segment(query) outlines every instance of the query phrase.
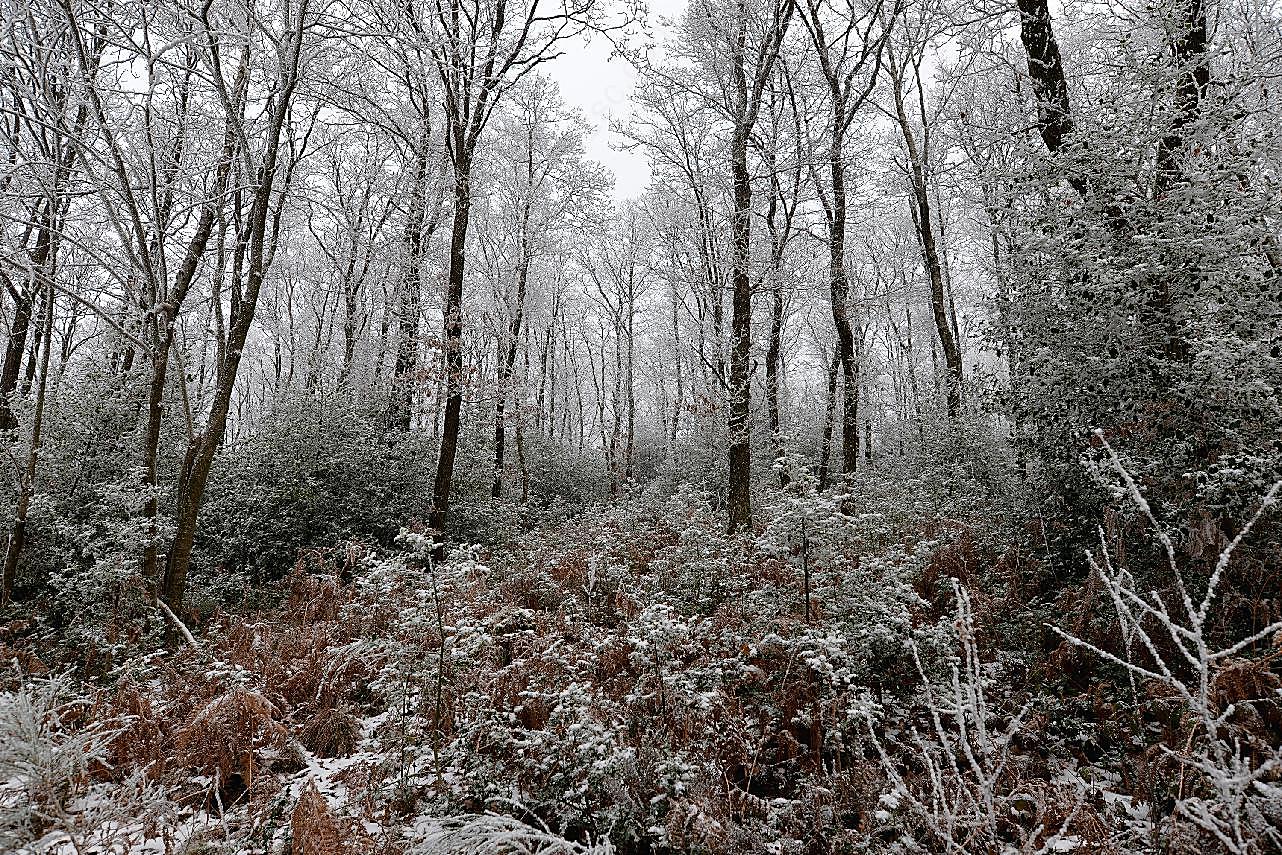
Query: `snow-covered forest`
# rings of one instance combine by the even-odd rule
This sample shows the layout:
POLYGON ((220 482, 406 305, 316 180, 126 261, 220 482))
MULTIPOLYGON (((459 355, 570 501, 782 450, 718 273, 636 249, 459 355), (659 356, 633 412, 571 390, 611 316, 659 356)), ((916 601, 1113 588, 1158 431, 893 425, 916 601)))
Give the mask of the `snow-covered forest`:
POLYGON ((0 850, 27 853, 818 855, 853 853, 1268 855, 1282 850, 1282 4, 1269 0, 679 0, 651 9, 639 0, 0 0, 0 432, 5 559, 0 605, 0 850))

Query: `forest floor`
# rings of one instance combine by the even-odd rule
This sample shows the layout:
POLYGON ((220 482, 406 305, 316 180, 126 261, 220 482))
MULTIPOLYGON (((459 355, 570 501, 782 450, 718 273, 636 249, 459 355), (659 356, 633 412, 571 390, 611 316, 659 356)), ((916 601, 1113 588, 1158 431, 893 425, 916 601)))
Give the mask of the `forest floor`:
MULTIPOLYGON (((1189 705, 1159 679, 1136 681, 1051 628, 1103 642, 1116 630, 1105 585, 1084 582, 1072 595, 1045 593, 1046 558, 1021 544, 1038 525, 989 495, 969 514, 938 514, 936 491, 902 482, 864 499, 854 514, 845 498, 795 490, 761 509, 755 531, 731 538, 703 495, 684 491, 666 498, 643 494, 498 547, 462 547, 438 567, 423 536, 406 531, 393 551, 351 545, 306 553, 281 586, 278 604, 250 613, 213 612, 162 649, 125 637, 137 627, 116 626, 113 647, 90 656, 62 648, 32 620, 0 628, 0 654, 15 661, 0 701, 0 849, 38 853, 98 853, 707 852, 728 853, 1181 851, 1205 839, 1185 802, 1196 796, 1213 819, 1225 817, 1189 705)), ((1282 732, 1277 652, 1227 659, 1210 677, 1244 755, 1274 750, 1282 732)), ((1273 824, 1282 813, 1282 786, 1268 769, 1248 781, 1239 813, 1273 824)), ((1277 845, 1245 828, 1252 853, 1277 845)))

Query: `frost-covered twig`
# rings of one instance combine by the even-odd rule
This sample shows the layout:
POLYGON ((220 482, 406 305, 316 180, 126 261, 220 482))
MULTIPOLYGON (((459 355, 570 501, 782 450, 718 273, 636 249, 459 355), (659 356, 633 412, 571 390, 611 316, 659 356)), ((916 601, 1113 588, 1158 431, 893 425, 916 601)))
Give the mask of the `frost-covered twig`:
MULTIPOLYGON (((925 771, 925 786, 911 786, 902 774, 902 762, 893 757, 869 719, 869 736, 894 791, 882 800, 894 808, 902 799, 931 836, 934 844, 959 855, 968 855, 1000 840, 1000 827, 1008 811, 1010 788, 1006 786, 1013 737, 1023 723, 1031 705, 1025 704, 1006 727, 995 733, 991 726, 994 716, 986 696, 982 663, 975 639, 975 621, 969 593, 954 579, 952 583, 957 606, 957 627, 961 651, 960 662, 953 665, 949 683, 952 697, 940 697, 931 685, 915 642, 909 641, 934 733, 925 736, 914 728, 909 731, 919 764, 925 771)), ((1021 851, 1036 852, 1046 827, 1039 824, 1028 833, 1021 851)), ((1060 827, 1061 837, 1080 808, 1080 801, 1067 815, 1060 827)))
MULTIPOLYGON (((23 681, 16 690, 0 692, 0 850, 14 851, 31 842, 38 830, 75 848, 78 840, 124 840, 139 832, 132 822, 157 813, 166 802, 161 792, 140 772, 113 787, 116 799, 90 798, 89 768, 95 764, 108 767, 107 747, 121 731, 96 724, 81 728, 76 722, 89 700, 79 694, 66 674, 41 679, 23 681)), ((99 851, 116 851, 105 845, 99 851)))
POLYGON ((1269 779, 1282 764, 1282 756, 1275 747, 1245 751, 1229 727, 1236 707, 1230 702, 1221 709, 1215 695, 1217 673, 1231 656, 1282 630, 1282 621, 1277 621, 1219 650, 1211 648, 1205 625, 1211 604, 1235 551, 1282 491, 1282 482, 1275 483, 1264 496, 1257 511, 1219 555, 1201 601, 1195 606, 1187 590, 1170 537, 1162 530, 1137 484, 1101 432, 1097 432, 1130 498, 1152 525, 1156 538, 1163 546, 1182 599, 1183 615, 1175 614, 1155 591, 1143 598, 1135 589, 1132 575, 1113 565, 1101 532, 1101 562, 1088 552, 1087 561, 1108 592, 1125 638, 1139 638, 1149 662, 1137 663, 1129 648, 1123 658, 1079 637, 1052 627, 1062 638, 1135 675, 1163 686, 1182 701, 1195 728, 1189 735, 1189 749, 1180 752, 1164 749, 1184 766, 1200 774, 1204 795, 1179 796, 1175 810, 1234 855, 1249 855, 1282 845, 1282 837, 1270 812, 1278 811, 1282 796, 1269 779), (1168 635, 1184 661, 1177 669, 1150 635, 1146 621, 1168 635))
POLYGON ((442 821, 441 825, 428 833, 414 850, 421 855, 490 855, 501 852, 517 855, 612 855, 615 851, 608 838, 586 843, 572 841, 554 833, 541 822, 536 826, 502 814, 488 813, 462 816, 442 821))

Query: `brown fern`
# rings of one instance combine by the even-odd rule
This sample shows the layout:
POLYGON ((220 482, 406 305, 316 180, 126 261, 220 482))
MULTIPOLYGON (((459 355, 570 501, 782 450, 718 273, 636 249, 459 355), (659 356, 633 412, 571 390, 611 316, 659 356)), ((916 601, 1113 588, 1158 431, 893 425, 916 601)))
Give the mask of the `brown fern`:
POLYGON ((240 687, 235 687, 205 704, 178 734, 176 744, 180 757, 185 765, 213 772, 220 786, 226 788, 238 780, 241 793, 252 787, 264 753, 284 749, 287 735, 286 730, 276 719, 277 708, 263 696, 240 687))
POLYGON ((344 855, 346 851, 342 826, 330 811, 327 801, 318 791, 313 781, 310 779, 291 815, 292 855, 344 855))
POLYGON ((91 713, 92 719, 109 722, 116 733, 107 747, 106 761, 96 772, 105 778, 115 778, 142 767, 149 778, 156 779, 165 771, 168 741, 150 699, 137 684, 130 680, 124 680, 112 692, 100 694, 91 713))

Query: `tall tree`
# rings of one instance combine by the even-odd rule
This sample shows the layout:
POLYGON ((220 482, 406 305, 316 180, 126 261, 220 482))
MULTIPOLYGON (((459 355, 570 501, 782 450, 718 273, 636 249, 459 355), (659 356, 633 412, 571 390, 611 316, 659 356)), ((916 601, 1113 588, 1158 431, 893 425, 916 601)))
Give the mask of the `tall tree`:
POLYGON ((728 528, 735 532, 751 525, 751 452, 752 242, 753 175, 749 162, 750 142, 764 103, 768 84, 783 47, 796 8, 794 0, 728 0, 721 2, 698 0, 689 8, 682 28, 683 44, 677 52, 677 64, 663 74, 675 89, 696 92, 718 113, 727 127, 726 153, 733 199, 730 217, 730 278, 731 301, 730 354, 727 387, 728 528), (698 69, 692 83, 683 82, 690 68, 698 69))
POLYGON ((910 215, 917 235, 930 288, 932 317, 944 359, 943 378, 949 415, 956 417, 960 412, 964 382, 964 369, 960 343, 952 316, 949 283, 946 275, 944 250, 939 246, 937 221, 942 214, 932 203, 931 173, 934 150, 932 122, 926 107, 926 97, 922 71, 933 37, 933 22, 927 13, 912 19, 905 11, 899 31, 905 35, 903 44, 890 47, 887 66, 891 83, 893 114, 902 135, 907 161, 903 168, 907 180, 910 199, 910 215), (908 97, 914 98, 916 116, 910 115, 908 97))
POLYGON ((891 10, 883 0, 856 6, 844 2, 840 7, 828 0, 806 0, 803 17, 825 87, 830 113, 826 124, 827 144, 825 155, 826 179, 816 179, 827 227, 828 271, 831 309, 843 379, 842 414, 842 472, 853 473, 857 467, 859 442, 858 404, 859 400, 859 368, 853 327, 850 317, 850 292, 846 253, 846 236, 848 209, 846 139, 852 124, 876 86, 886 41, 898 13, 901 0, 895 0, 891 10))
MULTIPOLYGON (((319 16, 311 11, 308 0, 300 0, 281 23, 283 32, 270 34, 280 50, 278 63, 274 61, 261 144, 252 147, 231 84, 226 80, 223 49, 231 39, 225 35, 233 21, 212 21, 210 7, 203 7, 202 31, 212 64, 211 73, 236 140, 243 187, 249 203, 243 221, 237 223, 239 234, 234 252, 225 333, 218 341, 215 388, 203 425, 192 428, 177 478, 175 531, 164 569, 162 593, 172 610, 179 613, 183 603, 197 522, 214 458, 225 434, 238 372, 265 278, 273 258, 293 168, 307 141, 283 138, 293 122, 292 106, 302 78, 304 51, 319 16), (281 152, 288 143, 295 158, 281 169, 281 152)), ((245 46, 238 64, 243 69, 250 59, 245 46)), ((221 304, 222 294, 216 289, 212 297, 221 304)), ((192 267, 199 263, 199 257, 188 256, 192 267)))
POLYGON ((453 206, 445 300, 443 309, 446 389, 445 409, 429 525, 440 535, 443 552, 461 424, 463 397, 463 303, 468 228, 472 202, 472 172, 482 135, 494 111, 511 89, 540 65, 555 58, 566 39, 593 29, 607 28, 601 0, 576 0, 558 5, 548 0, 429 0, 421 11, 411 10, 420 35, 432 57, 440 81, 445 109, 445 146, 453 173, 453 206))

